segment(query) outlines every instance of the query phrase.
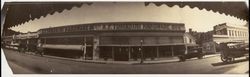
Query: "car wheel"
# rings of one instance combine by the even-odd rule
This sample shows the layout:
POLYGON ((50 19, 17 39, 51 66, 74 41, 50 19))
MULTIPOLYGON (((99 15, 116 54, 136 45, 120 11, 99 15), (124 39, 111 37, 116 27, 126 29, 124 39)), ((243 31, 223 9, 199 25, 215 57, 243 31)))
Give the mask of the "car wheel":
POLYGON ((184 57, 185 56, 179 56, 179 61, 182 62, 186 60, 184 57))
POLYGON ((202 59, 204 57, 202 56, 198 56, 198 59, 202 59))
POLYGON ((223 56, 222 54, 221 56, 221 60, 224 62, 228 62, 228 58, 223 56))

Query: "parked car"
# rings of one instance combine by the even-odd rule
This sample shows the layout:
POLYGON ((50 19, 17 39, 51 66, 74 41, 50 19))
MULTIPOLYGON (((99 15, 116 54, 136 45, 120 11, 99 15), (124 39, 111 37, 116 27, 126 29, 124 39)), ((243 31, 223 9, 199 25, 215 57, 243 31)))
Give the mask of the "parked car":
POLYGON ((221 49, 221 60, 224 62, 231 62, 235 60, 235 58, 244 57, 246 57, 248 60, 249 52, 249 48, 247 43, 237 42, 229 42, 225 43, 221 43, 220 45, 221 49))
POLYGON ((189 59, 197 57, 198 59, 202 59, 204 55, 204 54, 201 47, 195 46, 191 47, 188 47, 187 52, 183 54, 178 56, 180 61, 186 61, 186 59, 189 59))

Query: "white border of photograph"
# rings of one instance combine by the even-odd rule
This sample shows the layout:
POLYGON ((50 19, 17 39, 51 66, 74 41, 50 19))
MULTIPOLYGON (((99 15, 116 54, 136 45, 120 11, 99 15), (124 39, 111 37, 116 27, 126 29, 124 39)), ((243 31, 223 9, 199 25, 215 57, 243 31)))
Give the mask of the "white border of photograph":
MULTIPOLYGON (((249 77, 249 74, 16 74, 14 75, 9 67, 2 49, 1 50, 1 74, 2 72, 1 76, 4 77, 108 77, 112 76, 127 77, 167 77, 165 76, 172 77, 249 77)), ((226 1, 245 1, 249 9, 249 5, 248 0, 1 0, 1 9, 2 9, 4 2, 24 2, 26 1, 39 2, 43 1, 48 2, 72 2, 89 1, 93 2, 94 1, 110 1, 133 2, 137 2, 154 1, 206 1, 226 1)))

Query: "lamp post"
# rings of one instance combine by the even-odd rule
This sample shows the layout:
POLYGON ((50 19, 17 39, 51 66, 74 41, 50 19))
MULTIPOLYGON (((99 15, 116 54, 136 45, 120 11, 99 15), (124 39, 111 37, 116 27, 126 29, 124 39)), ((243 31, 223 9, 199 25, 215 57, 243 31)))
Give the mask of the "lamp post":
POLYGON ((143 40, 140 40, 140 46, 139 50, 141 54, 141 59, 140 63, 142 64, 144 60, 142 47, 143 40))
POLYGON ((84 45, 84 60, 86 60, 86 55, 87 45, 85 40, 84 45))
POLYGON ((83 49, 83 60, 86 60, 86 50, 87 46, 86 41, 86 37, 84 37, 84 41, 83 44, 84 42, 83 46, 84 44, 83 49))

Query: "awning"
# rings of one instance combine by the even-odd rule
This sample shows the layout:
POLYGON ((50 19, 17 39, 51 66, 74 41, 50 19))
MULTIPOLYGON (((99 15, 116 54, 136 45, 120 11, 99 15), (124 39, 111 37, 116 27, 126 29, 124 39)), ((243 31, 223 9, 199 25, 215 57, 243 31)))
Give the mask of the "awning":
MULTIPOLYGON (((30 20, 38 19, 42 16, 45 17, 49 14, 52 15, 56 12, 57 12, 61 13, 64 9, 71 10, 72 7, 80 7, 84 4, 90 5, 91 7, 92 2, 8 2, 10 3, 5 3, 1 12, 2 13, 1 18, 1 22, 5 21, 3 29, 4 31, 11 27, 19 25, 29 21, 30 20), (5 16, 6 13, 6 18, 5 16)), ((211 10, 215 12, 224 13, 227 15, 235 16, 235 17, 246 20, 248 21, 249 15, 248 16, 249 10, 246 5, 245 2, 145 2, 145 6, 147 6, 151 3, 155 4, 157 6, 166 5, 171 7, 175 5, 177 5, 182 8, 187 5, 192 8, 197 7, 200 9, 202 9, 211 10)))

